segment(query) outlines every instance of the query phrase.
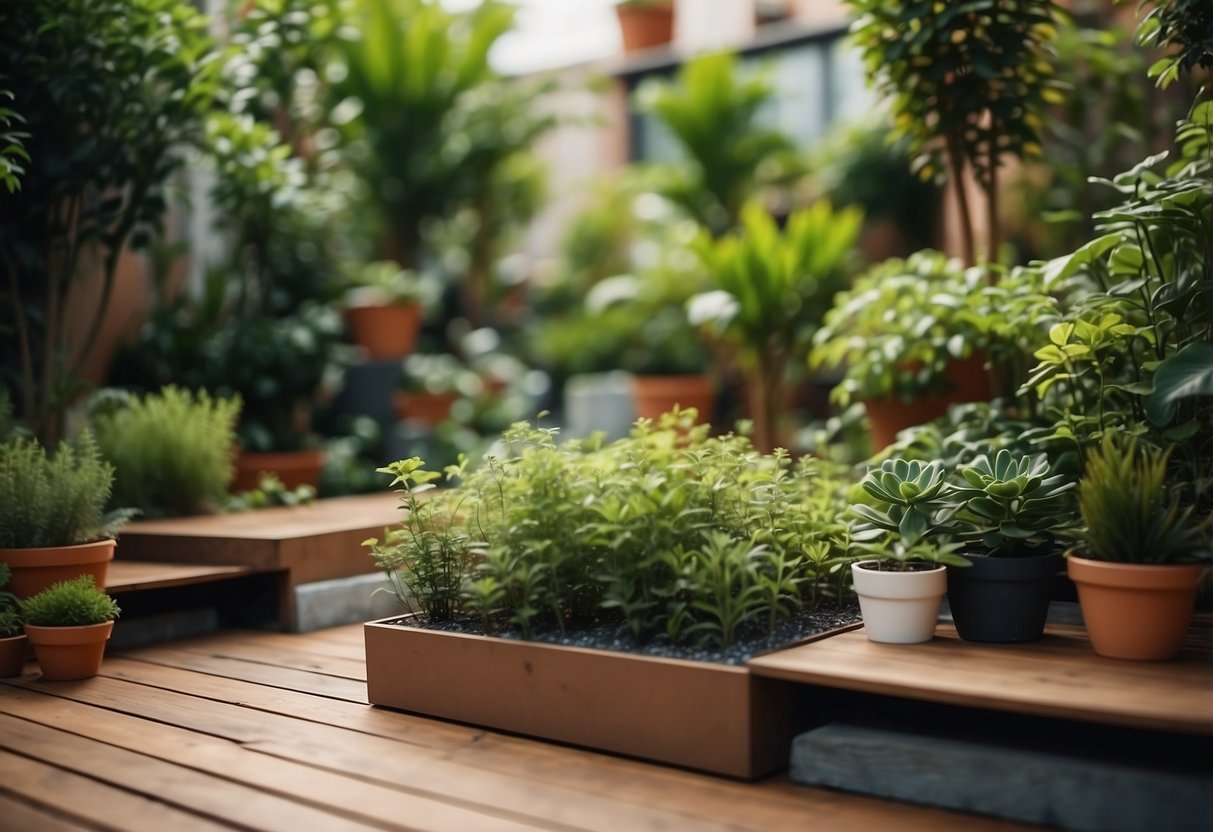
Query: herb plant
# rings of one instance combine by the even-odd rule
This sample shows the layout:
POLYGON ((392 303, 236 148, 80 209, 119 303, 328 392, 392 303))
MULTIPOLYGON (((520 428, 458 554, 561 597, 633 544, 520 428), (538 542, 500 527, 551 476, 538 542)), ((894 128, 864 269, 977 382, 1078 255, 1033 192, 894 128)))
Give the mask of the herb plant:
POLYGON ((92 575, 83 575, 74 579, 58 582, 25 600, 23 604, 23 613, 26 622, 30 625, 55 627, 64 626, 85 626, 99 624, 116 619, 120 613, 120 609, 114 599, 95 587, 92 575))
POLYGON ((132 514, 128 509, 105 513, 113 482, 113 467, 103 460, 92 433, 85 431, 72 443, 62 442, 54 453, 48 455, 34 439, 16 439, 0 446, 0 548, 31 548, 75 545, 114 536, 119 528, 132 514))
POLYGON ((6 563, 0 561, 0 638, 6 638, 22 634, 22 602, 11 593, 3 590, 8 584, 11 577, 11 570, 6 563))
MULTIPOLYGON (((730 644, 741 630, 767 632, 806 602, 833 596, 839 506, 834 481, 812 460, 793 464, 787 454, 759 455, 744 436, 711 437, 706 426, 693 426, 692 412, 675 413, 654 424, 641 420, 630 437, 604 447, 592 440, 559 444, 554 432, 519 423, 504 434, 501 454, 487 457, 481 469, 448 468, 446 476, 462 480, 457 488, 424 495, 418 490, 404 495, 405 522, 382 542, 369 541, 373 556, 392 576, 394 590, 410 608, 418 607, 436 621, 465 616, 480 620, 488 633, 505 628, 530 638, 540 629, 567 630, 615 623, 639 641, 660 637, 675 642, 730 644)), ((439 478, 413 458, 388 467, 398 485, 419 489, 439 478)))
POLYGON ((1193 506, 1182 506, 1179 495, 1167 485, 1167 467, 1170 451, 1147 445, 1134 438, 1116 439, 1110 434, 1088 458, 1085 472, 1079 485, 1078 500, 1085 526, 1083 555, 1099 560, 1133 563, 1181 563, 1213 560, 1213 518, 1194 516, 1193 506))
POLYGON ((232 459, 236 422, 240 408, 240 398, 214 399, 204 391, 195 394, 172 386, 142 397, 131 397, 98 413, 92 421, 101 453, 115 468, 113 503, 132 506, 149 516, 189 515, 213 511, 223 505, 233 473, 232 459))

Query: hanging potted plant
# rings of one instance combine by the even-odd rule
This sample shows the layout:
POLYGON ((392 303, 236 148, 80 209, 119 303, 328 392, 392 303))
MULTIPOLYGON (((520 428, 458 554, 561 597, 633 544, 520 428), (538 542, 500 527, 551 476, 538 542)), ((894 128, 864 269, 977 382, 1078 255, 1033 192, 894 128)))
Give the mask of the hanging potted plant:
POLYGON ((0 678, 7 678, 20 675, 24 667, 27 652, 28 640, 24 633, 19 600, 12 594, 4 590, 9 581, 10 571, 6 563, 0 563, 0 678))
POLYGON ((852 535, 855 549, 862 557, 850 566, 867 636, 873 642, 904 644, 927 642, 933 637, 943 596, 947 589, 946 566, 966 567, 970 561, 955 553, 961 544, 945 538, 954 507, 947 505, 945 472, 941 463, 898 460, 886 460, 879 468, 869 472, 862 482, 862 489, 876 501, 876 505, 856 504, 851 510, 863 523, 852 535))
POLYGON ((113 557, 116 530, 130 517, 131 511, 119 510, 106 514, 105 507, 112 488, 113 469, 101 457, 91 433, 83 432, 74 444, 64 442, 49 456, 34 439, 14 440, 0 446, 0 563, 6 563, 11 570, 10 591, 20 599, 33 595, 55 582, 88 573, 98 586, 104 586, 108 563, 113 557))
POLYGON ((948 601, 959 636, 969 641, 1003 643, 1031 641, 1042 635, 1052 594, 1063 563, 1060 537, 1075 524, 1076 515, 1071 494, 1075 484, 1063 475, 1052 473, 1046 455, 1016 458, 1011 451, 1003 448, 991 459, 985 454, 958 469, 966 484, 951 489, 948 500, 955 502, 958 537, 967 543, 963 551, 971 565, 962 568, 948 567, 948 601))
POLYGON ((362 266, 354 276, 346 301, 345 316, 355 343, 363 348, 371 360, 402 359, 415 349, 423 318, 423 285, 420 278, 412 271, 403 269, 393 261, 377 261, 362 266))
POLYGON ((106 643, 112 633, 113 623, 120 611, 116 602, 94 585, 91 575, 83 575, 74 579, 56 583, 26 600, 24 604, 25 630, 44 678, 51 681, 68 681, 90 678, 96 675, 100 667, 106 643))
POLYGON ((1135 438, 1117 441, 1109 434, 1098 449, 1089 455, 1077 497, 1085 526, 1083 544, 1068 557, 1068 571, 1077 588, 1084 619, 1093 649, 1101 655, 1120 659, 1163 660, 1177 656, 1188 627, 1199 582, 1213 560, 1213 518, 1194 518, 1191 506, 1181 506, 1179 495, 1168 488, 1166 480, 1169 451, 1143 445, 1135 438))

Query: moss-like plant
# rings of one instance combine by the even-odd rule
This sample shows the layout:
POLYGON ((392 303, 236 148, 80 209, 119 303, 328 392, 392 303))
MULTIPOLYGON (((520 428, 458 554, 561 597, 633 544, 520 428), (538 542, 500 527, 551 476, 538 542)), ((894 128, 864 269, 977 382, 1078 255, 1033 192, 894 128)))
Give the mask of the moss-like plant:
POLYGON ((2 589, 7 586, 11 577, 11 570, 6 563, 0 561, 0 638, 6 638, 19 635, 22 631, 21 601, 12 594, 2 589))
POLYGON ((62 443, 54 453, 48 455, 34 439, 19 439, 0 446, 0 548, 27 548, 75 545, 114 536, 119 528, 131 515, 130 511, 120 510, 106 514, 105 507, 112 489, 113 469, 101 456, 91 432, 84 431, 74 443, 62 443))
POLYGON ((98 624, 117 619, 121 610, 113 599, 95 586, 91 575, 83 575, 71 580, 58 582, 24 601, 24 616, 27 623, 37 626, 84 626, 98 624))
POLYGON ((1195 518, 1191 506, 1182 506, 1177 495, 1169 490, 1166 477, 1170 451, 1142 444, 1135 438, 1118 441, 1109 433, 1098 448, 1089 455, 1079 488, 1078 501, 1085 526, 1083 556, 1102 561, 1167 564, 1213 560, 1213 518, 1195 518))
POLYGON ((445 474, 462 480, 460 487, 421 498, 419 489, 440 476, 424 470, 418 458, 383 468, 404 488, 405 523, 382 542, 368 541, 379 566, 389 570, 397 595, 436 621, 464 616, 480 619, 488 632, 507 627, 529 638, 539 629, 574 629, 617 623, 640 642, 660 635, 672 642, 731 643, 743 629, 767 633, 806 601, 831 596, 840 508, 834 483, 812 459, 794 465, 785 451, 763 456, 741 435, 710 437, 707 426, 692 426, 693 412, 667 414, 658 425, 641 420, 630 437, 604 447, 594 442, 557 443, 554 432, 519 423, 503 436, 504 452, 474 472, 457 465, 445 474))
POLYGON ((235 444, 235 427, 240 408, 240 398, 214 399, 204 391, 194 393, 170 386, 155 394, 130 398, 95 417, 94 428, 102 455, 115 467, 113 503, 134 506, 151 517, 196 514, 215 510, 223 504, 233 474, 232 451, 235 444))

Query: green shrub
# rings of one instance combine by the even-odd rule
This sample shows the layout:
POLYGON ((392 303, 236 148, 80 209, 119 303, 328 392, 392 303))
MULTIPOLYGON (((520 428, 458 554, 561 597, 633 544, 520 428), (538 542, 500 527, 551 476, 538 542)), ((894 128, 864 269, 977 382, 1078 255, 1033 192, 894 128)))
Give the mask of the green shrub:
POLYGON ((404 524, 382 541, 367 541, 377 564, 388 572, 398 598, 435 621, 468 616, 480 619, 488 632, 508 626, 528 638, 538 629, 574 629, 617 623, 640 642, 660 635, 672 642, 731 644, 741 627, 768 632, 798 608, 835 592, 842 510, 835 484, 811 458, 794 465, 786 451, 759 455, 744 436, 713 437, 706 426, 691 426, 690 414, 667 414, 657 426, 642 419, 629 437, 602 448, 592 441, 557 444, 554 432, 518 423, 503 436, 503 452, 472 473, 462 465, 447 468, 446 478, 461 480, 459 487, 422 498, 420 493, 443 475, 423 469, 421 459, 403 460, 384 469, 403 488, 404 524))
POLYGON ((17 439, 0 446, 0 548, 28 548, 74 545, 113 536, 130 515, 129 511, 104 512, 112 488, 113 468, 101 456, 91 432, 84 431, 74 443, 62 443, 53 454, 49 454, 33 439, 17 439))
POLYGON ((213 511, 223 504, 233 473, 232 450, 235 443, 235 425, 240 409, 240 398, 214 399, 204 391, 196 394, 169 385, 157 394, 130 398, 125 405, 98 415, 93 423, 101 453, 115 468, 113 503, 135 506, 149 516, 189 515, 213 511))
POLYGON ((92 575, 82 575, 74 579, 58 582, 24 601, 24 616, 27 623, 37 626, 83 626, 102 623, 116 619, 121 613, 116 601, 94 586, 92 575))
POLYGON ((0 638, 6 638, 18 635, 22 632, 21 602, 12 594, 2 589, 8 585, 11 575, 11 570, 6 563, 0 562, 0 638))

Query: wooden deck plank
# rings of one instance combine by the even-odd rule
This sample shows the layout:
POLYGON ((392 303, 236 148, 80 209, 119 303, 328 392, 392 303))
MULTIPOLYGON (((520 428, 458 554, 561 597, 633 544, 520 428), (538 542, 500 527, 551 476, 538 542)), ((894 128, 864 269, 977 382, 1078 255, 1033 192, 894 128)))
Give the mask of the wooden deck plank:
POLYGON ((323 829, 327 831, 358 832, 378 828, 229 781, 81 736, 0 713, 0 748, 39 759, 67 771, 90 777, 121 789, 164 801, 180 808, 236 826, 276 832, 298 832, 303 829, 323 829))
POLYGON ((98 829, 49 811, 43 807, 36 806, 22 801, 19 795, 8 795, 0 792, 0 816, 3 820, 3 828, 11 832, 21 832, 25 830, 41 832, 85 832, 98 829))
MULTIPOLYGON (((360 627, 324 631, 323 637, 230 633, 190 641, 177 650, 171 645, 135 649, 107 658, 99 678, 82 683, 54 684, 27 677, 0 683, 0 714, 71 744, 84 743, 88 757, 107 757, 110 768, 123 769, 126 753, 181 780, 161 778, 170 812, 201 798, 188 785, 206 781, 215 804, 237 787, 314 812, 329 807, 333 817, 386 828, 493 829, 532 825, 549 829, 802 830, 807 827, 845 830, 1015 830, 1022 826, 944 811, 900 805, 837 792, 793 786, 779 778, 752 785, 534 741, 368 706, 364 702, 276 687, 271 647, 280 649, 282 667, 298 683, 307 675, 345 681, 325 659, 344 658, 360 643, 360 627), (225 661, 201 667, 199 659, 225 661)), ((119 784, 128 775, 114 775, 114 784, 87 780, 101 801, 120 794, 127 801, 141 797, 119 784)), ((67 759, 51 764, 37 753, 42 744, 26 739, 29 762, 76 780, 67 759)), ((208 823, 209 804, 197 804, 193 819, 208 823)), ((167 822, 158 828, 188 828, 167 822)), ((332 826, 297 825, 299 830, 332 826)), ((3 721, 0 735, 11 733, 3 721)))
POLYGON ((0 749, 0 788, 38 806, 61 812, 94 828, 119 832, 219 832, 233 827, 166 805, 158 800, 112 787, 89 777, 43 762, 40 753, 28 758, 0 749))
POLYGON ((115 560, 108 565, 106 580, 106 592, 117 595, 127 592, 161 589, 229 579, 252 573, 251 567, 239 565, 186 564, 115 560))
MULTIPOLYGON (((673 809, 689 804, 708 817, 761 829, 797 825, 804 814, 803 799, 791 795, 787 801, 765 799, 757 807, 749 797, 753 786, 574 749, 544 744, 480 729, 346 702, 337 702, 280 690, 274 691, 228 678, 186 677, 164 665, 144 665, 136 661, 114 661, 108 671, 119 677, 172 690, 186 690, 202 695, 420 745, 451 760, 492 771, 539 779, 596 794, 606 791, 621 800, 673 809)), ((832 805, 838 828, 863 829, 870 819, 861 799, 824 791, 815 800, 832 805)), ((908 810, 904 828, 945 828, 957 818, 946 814, 930 817, 915 815, 918 810, 908 810)), ((157 651, 157 662, 168 661, 164 651, 157 651)), ((984 822, 969 817, 965 824, 984 822)))
POLYGON ((48 726, 64 728, 113 745, 216 776, 371 823, 392 827, 406 819, 409 826, 420 831, 456 829, 515 832, 547 827, 449 805, 304 764, 272 758, 246 750, 238 744, 180 728, 108 711, 101 711, 89 705, 28 690, 9 689, 0 705, 0 711, 48 726))
POLYGON ((984 645, 961 641, 950 625, 940 625, 935 640, 921 645, 887 645, 870 642, 860 630, 754 659, 748 665, 759 675, 811 684, 934 702, 1129 727, 1213 736, 1213 664, 1196 658, 1157 663, 1119 661, 1094 655, 1085 639, 1071 635, 1047 634, 1041 641, 1023 645, 984 645))
POLYGON ((213 658, 251 663, 356 681, 362 686, 359 700, 365 700, 365 662, 361 657, 335 656, 292 648, 289 641, 283 644, 265 643, 251 639, 242 640, 201 638, 175 643, 170 647, 145 649, 140 652, 140 660, 153 661, 157 655, 173 656, 186 652, 213 658))

